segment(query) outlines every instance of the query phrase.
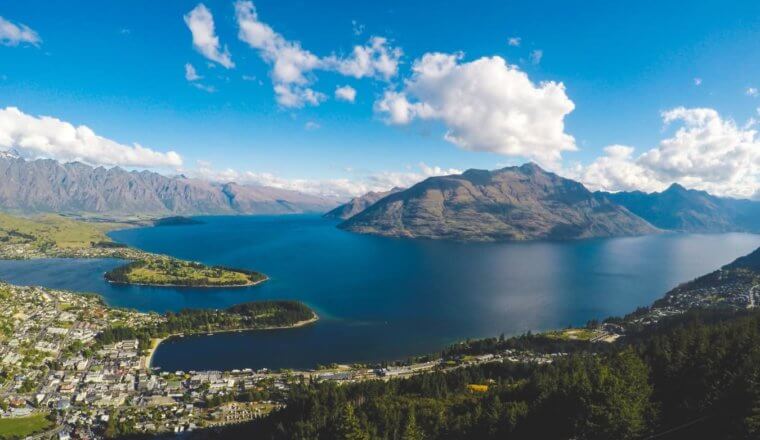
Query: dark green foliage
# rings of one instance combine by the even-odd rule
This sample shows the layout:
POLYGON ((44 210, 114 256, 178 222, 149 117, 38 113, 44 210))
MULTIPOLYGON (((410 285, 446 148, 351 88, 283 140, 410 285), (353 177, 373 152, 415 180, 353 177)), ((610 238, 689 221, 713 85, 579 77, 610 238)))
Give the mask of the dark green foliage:
MULTIPOLYGON (((683 439, 706 438, 734 439, 757 438, 760 433, 760 312, 732 312, 728 310, 700 310, 664 320, 657 325, 636 331, 618 344, 597 344, 608 348, 602 352, 589 353, 582 350, 559 359, 549 365, 493 363, 419 375, 411 378, 340 385, 330 382, 317 382, 298 385, 291 390, 286 407, 261 420, 221 431, 196 432, 197 437, 324 440, 337 438, 402 439, 635 439, 640 438, 683 439), (489 385, 486 393, 475 393, 468 391, 467 384, 489 385)), ((468 351, 507 346, 509 340, 500 338, 452 349, 468 351)), ((545 342, 531 335, 510 342, 528 348, 532 341, 543 347, 545 342)))
POLYGON ((120 327, 110 327, 98 335, 98 343, 107 344, 128 339, 139 339, 142 348, 147 348, 151 338, 164 337, 170 334, 204 332, 231 329, 251 329, 271 327, 287 326, 313 318, 315 313, 305 304, 295 301, 257 301, 236 305, 224 310, 208 310, 186 309, 176 313, 167 312, 166 321, 156 325, 142 328, 120 327))
POLYGON ((99 241, 97 242, 91 242, 91 246, 95 248, 125 248, 129 247, 126 244, 114 242, 106 241, 99 241))
POLYGON ((119 266, 104 274, 104 278, 108 281, 115 283, 122 283, 124 284, 129 283, 128 275, 131 270, 139 268, 144 266, 146 262, 140 261, 134 261, 125 265, 119 266))
POLYGON ((176 226, 195 225, 204 224, 204 222, 193 218, 180 216, 172 216, 155 220, 153 223, 154 226, 176 226))

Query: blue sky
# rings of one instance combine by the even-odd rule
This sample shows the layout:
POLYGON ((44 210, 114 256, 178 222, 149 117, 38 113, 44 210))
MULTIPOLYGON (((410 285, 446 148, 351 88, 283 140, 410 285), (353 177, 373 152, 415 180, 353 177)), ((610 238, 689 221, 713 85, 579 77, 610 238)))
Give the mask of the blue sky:
MULTIPOLYGON (((200 3, 196 1, 143 1, 115 2, 28 0, 0 4, 0 17, 21 29, 24 24, 38 36, 0 44, 0 108, 15 107, 29 117, 50 116, 75 125, 85 125, 100 136, 128 146, 137 143, 158 152, 175 151, 182 157, 181 170, 191 174, 202 168, 210 175, 227 169, 252 172, 249 179, 310 191, 353 183, 361 190, 390 182, 404 173, 425 176, 419 164, 450 170, 497 167, 533 160, 600 188, 657 190, 671 181, 730 195, 754 197, 757 191, 757 146, 750 118, 756 117, 760 102, 752 88, 760 88, 760 2, 644 2, 577 1, 569 2, 442 1, 434 5, 421 1, 354 2, 344 1, 254 1, 257 19, 287 41, 320 58, 350 59, 354 46, 366 46, 375 35, 386 39, 385 47, 403 51, 393 75, 371 74, 358 78, 328 67, 306 71, 307 84, 297 85, 325 95, 318 105, 289 106, 278 103, 271 60, 238 36, 240 25, 233 0, 202 2, 213 17, 219 52, 227 49, 234 68, 209 58, 196 46, 184 17, 200 3), (437 108, 433 117, 420 110, 408 121, 400 122, 378 108, 388 89, 404 93, 405 103, 447 106, 438 101, 440 91, 404 89, 416 60, 435 52, 459 56, 452 59, 458 68, 487 57, 500 57, 526 75, 537 91, 545 80, 564 84, 566 101, 574 108, 565 114, 538 112, 536 119, 555 119, 564 125, 558 131, 573 138, 576 151, 563 150, 559 160, 535 152, 543 147, 507 148, 491 138, 474 140, 479 125, 459 126, 459 143, 443 138, 460 121, 445 108, 437 108), (336 100, 334 90, 347 84, 356 90, 355 103, 336 100), (684 160, 707 149, 713 165, 683 165, 684 160), (627 146, 609 157, 614 166, 598 161, 610 144, 627 146), (203 79, 187 81, 184 68, 189 62, 203 79), (686 109, 665 125, 662 113, 680 107, 686 109), (678 146, 661 145, 677 138, 677 130, 685 131, 678 146), (698 144, 706 136, 724 144, 698 144), (714 111, 706 116, 689 111, 700 108, 714 111), (474 142, 478 152, 465 149, 474 142), (653 148, 658 153, 640 157, 653 148)), ((554 104, 543 99, 525 103, 509 100, 484 107, 486 111, 554 104)), ((542 127, 517 128, 516 142, 526 146, 542 127)), ((464 100, 478 104, 489 98, 481 90, 464 100)), ((157 167, 166 173, 173 167, 157 167)))

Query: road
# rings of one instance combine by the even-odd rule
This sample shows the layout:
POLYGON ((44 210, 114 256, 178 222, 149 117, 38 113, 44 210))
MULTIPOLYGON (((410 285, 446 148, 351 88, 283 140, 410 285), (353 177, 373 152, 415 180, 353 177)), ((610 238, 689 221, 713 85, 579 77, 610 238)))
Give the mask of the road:
POLYGON ((756 285, 754 285, 749 291, 749 303, 747 308, 754 308, 755 306, 755 296, 754 292, 759 286, 760 288, 760 284, 756 285))

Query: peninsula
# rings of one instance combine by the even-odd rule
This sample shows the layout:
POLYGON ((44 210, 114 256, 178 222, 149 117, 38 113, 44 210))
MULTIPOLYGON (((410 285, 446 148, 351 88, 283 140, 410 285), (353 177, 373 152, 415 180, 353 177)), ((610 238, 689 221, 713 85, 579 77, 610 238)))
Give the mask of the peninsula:
POLYGON ((113 241, 105 233, 110 230, 132 226, 122 223, 94 223, 81 221, 57 215, 45 215, 33 218, 25 218, 0 213, 0 259, 63 258, 116 258, 131 261, 105 274, 106 280, 113 283, 157 286, 216 287, 240 287, 257 285, 269 279, 264 274, 254 271, 216 266, 212 267, 196 262, 186 261, 167 256, 141 251, 113 241))

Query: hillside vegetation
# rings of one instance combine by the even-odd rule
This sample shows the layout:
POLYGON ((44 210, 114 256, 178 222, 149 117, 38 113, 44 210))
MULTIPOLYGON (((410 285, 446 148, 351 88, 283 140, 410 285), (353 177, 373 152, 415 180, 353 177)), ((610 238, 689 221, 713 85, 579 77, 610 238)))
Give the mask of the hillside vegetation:
POLYGON ((138 339, 142 348, 149 348, 151 339, 156 338, 162 338, 175 334, 188 334, 230 330, 243 330, 299 326, 317 319, 316 313, 303 303, 295 301, 256 301, 236 305, 222 310, 186 309, 176 313, 170 312, 166 313, 165 319, 151 325, 136 328, 123 326, 117 326, 107 329, 98 335, 98 343, 106 344, 129 339, 138 339))
POLYGON ((78 221, 58 215, 49 214, 31 218, 18 217, 0 213, 0 243, 30 243, 40 247, 56 246, 60 248, 90 248, 94 243, 111 242, 105 232, 116 227, 115 223, 91 223, 78 221))

